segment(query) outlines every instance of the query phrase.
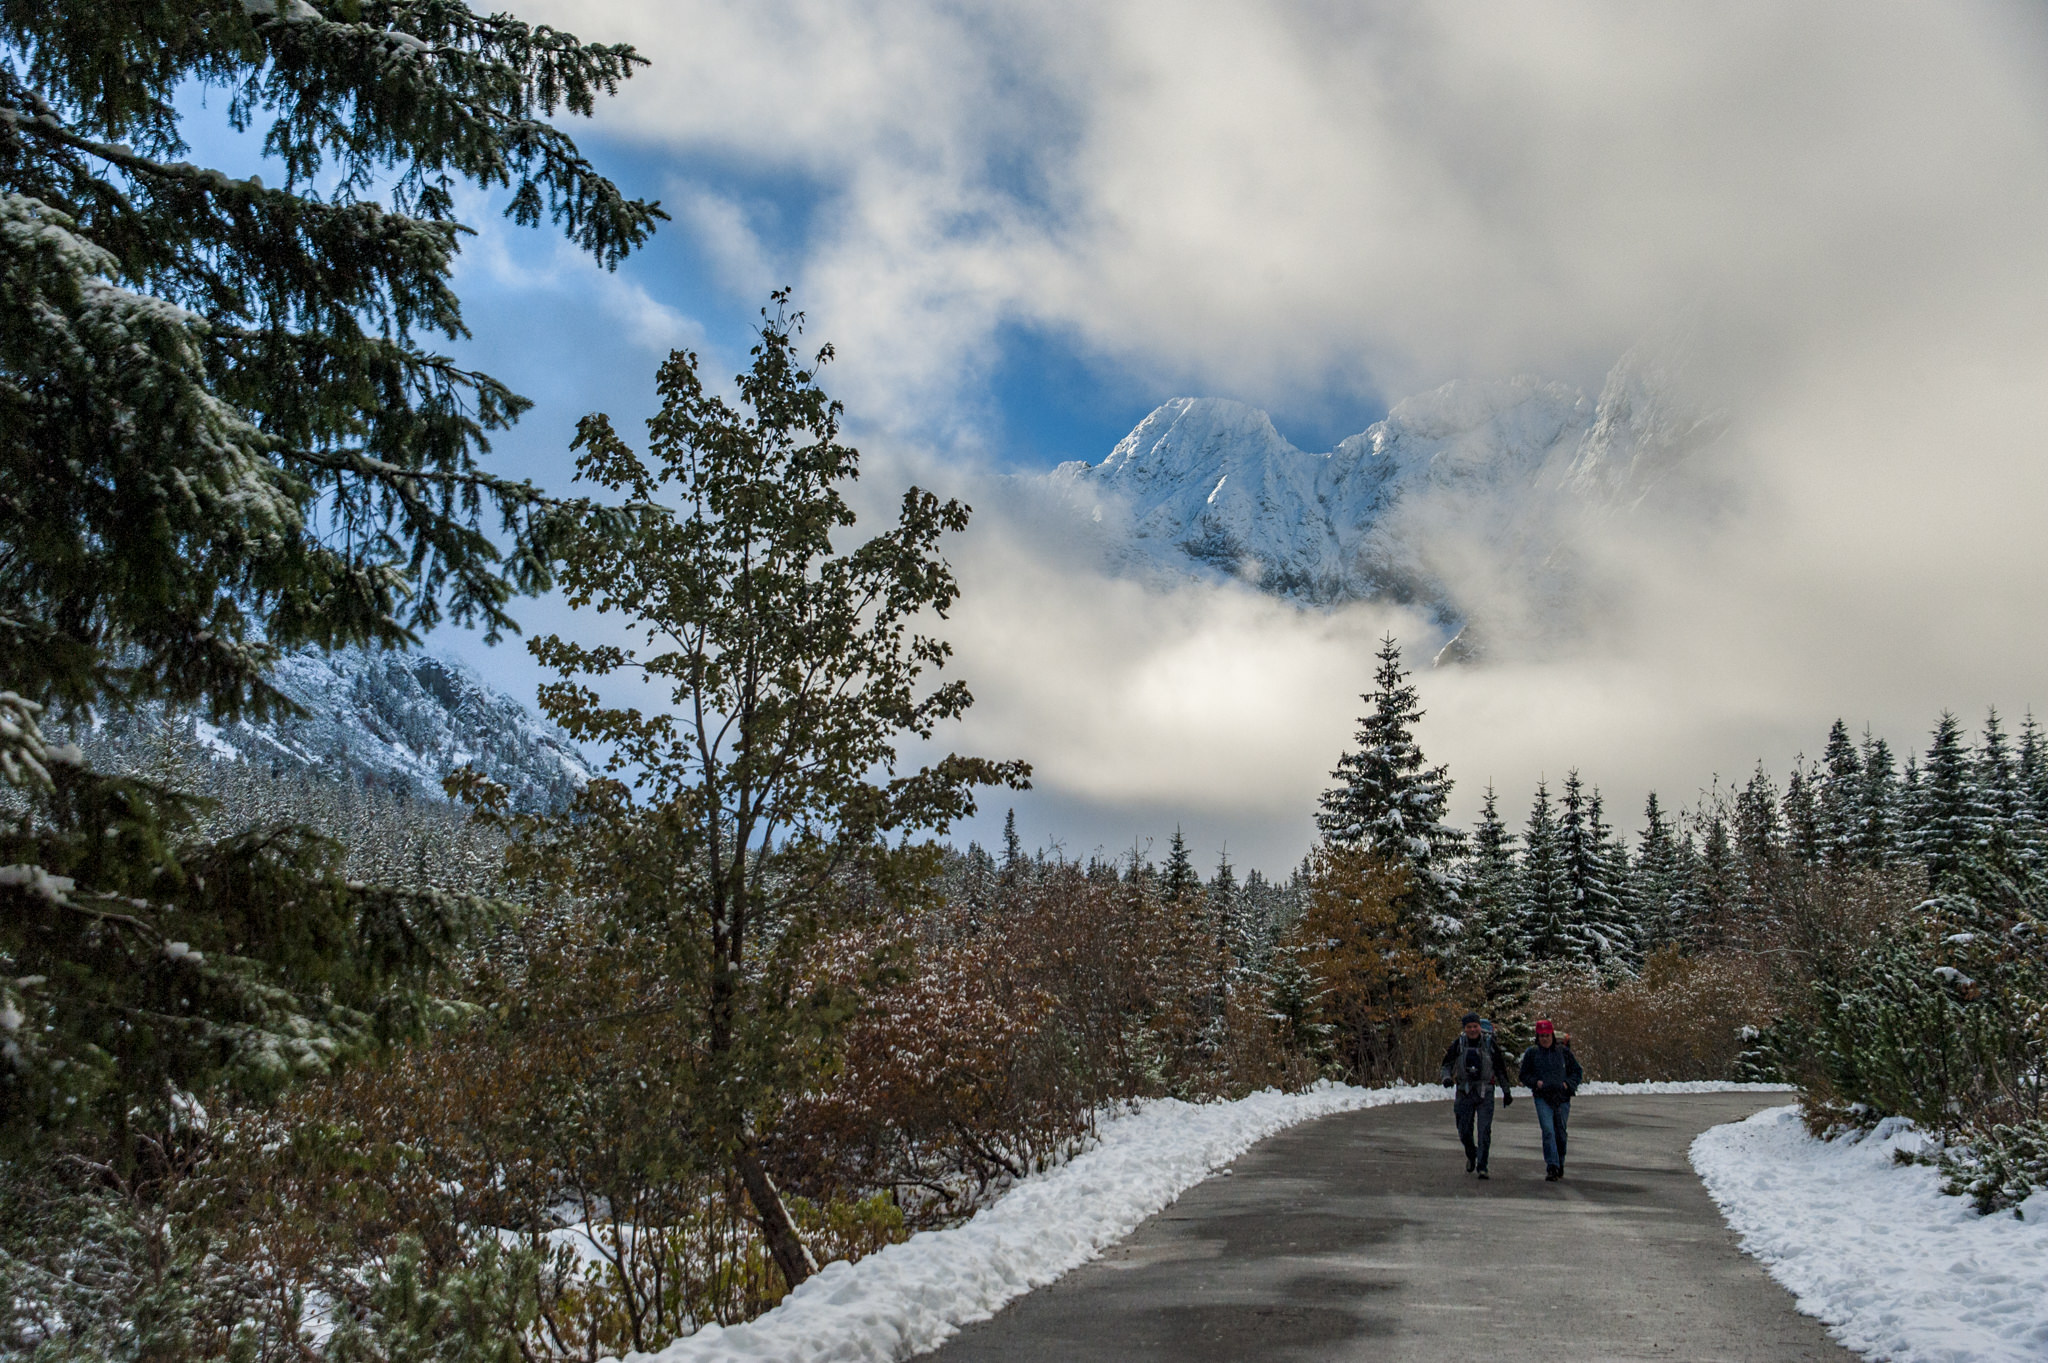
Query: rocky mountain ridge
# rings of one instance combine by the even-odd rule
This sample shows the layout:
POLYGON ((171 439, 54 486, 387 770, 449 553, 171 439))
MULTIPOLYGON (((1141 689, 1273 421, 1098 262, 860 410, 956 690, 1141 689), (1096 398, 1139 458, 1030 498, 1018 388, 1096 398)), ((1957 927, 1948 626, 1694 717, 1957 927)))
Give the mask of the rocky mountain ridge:
POLYGON ((1265 411, 1225 399, 1178 398, 1155 409, 1099 463, 1068 462, 1049 475, 1049 482, 1092 523, 1114 568, 1144 574, 1232 578, 1308 606, 1380 599, 1424 608, 1451 637, 1478 621, 1487 635, 1510 627, 1552 630, 1583 596, 1572 531, 1582 517, 1628 513, 1720 432, 1723 423, 1675 398, 1669 369, 1645 352, 1631 352, 1609 372, 1597 400, 1568 385, 1527 377, 1496 381, 1455 381, 1394 404, 1385 418, 1323 453, 1302 452, 1280 435, 1265 411))
POLYGON ((217 725, 189 717, 167 716, 159 709, 100 721, 132 732, 171 725, 220 758, 268 765, 275 770, 300 770, 431 798, 442 798, 442 780, 457 768, 469 764, 508 789, 514 807, 538 810, 560 807, 593 775, 567 736, 519 701, 489 686, 472 668, 442 654, 346 648, 329 654, 312 648, 285 655, 272 674, 277 687, 306 711, 303 716, 217 725))

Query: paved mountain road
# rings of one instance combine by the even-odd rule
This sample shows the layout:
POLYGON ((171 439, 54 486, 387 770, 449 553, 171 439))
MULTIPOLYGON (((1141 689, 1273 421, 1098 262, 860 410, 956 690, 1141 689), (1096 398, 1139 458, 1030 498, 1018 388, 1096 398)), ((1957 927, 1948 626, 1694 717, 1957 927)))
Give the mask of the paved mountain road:
POLYGON ((1465 1174, 1448 1100, 1329 1116, 1277 1134, 1184 1195, 1100 1259, 1021 1299, 924 1357, 942 1363, 1228 1363, 1247 1359, 1587 1363, 1593 1360, 1853 1360, 1739 1249, 1687 1162, 1688 1144, 1699 1131, 1789 1101, 1784 1094, 1582 1096, 1572 1104, 1570 1168, 1563 1184, 1544 1183, 1538 1132, 1526 1095, 1496 1115, 1490 1182, 1465 1174))

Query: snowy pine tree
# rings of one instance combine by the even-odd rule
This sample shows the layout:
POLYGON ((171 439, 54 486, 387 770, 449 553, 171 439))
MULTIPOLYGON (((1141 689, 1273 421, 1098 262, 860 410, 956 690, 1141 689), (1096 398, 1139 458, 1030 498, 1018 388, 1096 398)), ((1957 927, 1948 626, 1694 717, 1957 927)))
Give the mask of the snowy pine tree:
POLYGON ((510 596, 543 587, 561 510, 529 484, 488 473, 477 459, 529 402, 426 345, 466 335, 451 276, 465 228, 456 215, 466 187, 510 187, 517 222, 555 221, 578 248, 610 266, 640 246, 665 214, 600 177, 557 124, 562 114, 588 114, 644 61, 628 47, 596 44, 449 3, 7 5, 0 14, 0 233, 10 242, 0 266, 11 324, 0 330, 0 389, 11 395, 0 431, 0 541, 10 553, 0 584, 0 686, 70 707, 159 696, 228 715, 276 708, 265 672, 280 650, 304 643, 408 645, 445 615, 505 630, 510 596), (180 121, 207 87, 283 166, 274 184, 189 164, 180 121))
POLYGON ((1661 807, 1657 794, 1652 790, 1645 799, 1644 824, 1631 873, 1631 899, 1641 947, 1646 954, 1682 937, 1686 914, 1685 875, 1679 842, 1661 807))
POLYGON ((1736 793, 1734 804, 1734 833, 1738 855, 1753 878, 1783 853, 1785 845, 1785 826, 1775 783, 1759 761, 1747 783, 1736 793))
POLYGON ((1864 776, 1863 763, 1843 721, 1839 717, 1831 726, 1818 773, 1817 816, 1821 857, 1827 864, 1839 868, 1855 860, 1861 821, 1864 776))
POLYGON ((1738 856, 1725 813, 1717 804, 1705 813, 1699 841, 1699 862, 1694 878, 1694 909, 1687 931, 1687 942, 1696 949, 1723 945, 1731 931, 1744 888, 1738 856))
POLYGON ((1855 857, 1864 867, 1879 868, 1888 866, 1900 855, 1903 796, 1893 755, 1886 740, 1873 736, 1867 725, 1862 742, 1863 779, 1860 791, 1855 857))
POLYGON ((1797 758, 1790 774, 1781 805, 1786 851, 1797 862, 1807 865, 1818 865, 1823 860, 1823 838, 1819 802, 1816 792, 1820 777, 1806 765, 1803 754, 1797 758))
POLYGON ((1558 829, 1545 782, 1540 780, 1524 833, 1516 905, 1531 960, 1549 962, 1571 959, 1568 931, 1571 906, 1562 859, 1558 829))
POLYGON ((1410 868, 1423 914, 1423 938, 1427 942, 1456 929, 1455 916, 1462 892, 1457 861, 1463 850, 1463 833, 1445 820, 1451 783, 1444 766, 1429 767, 1413 733, 1421 715, 1417 693, 1400 664, 1400 647, 1390 635, 1382 640, 1373 692, 1363 697, 1370 707, 1356 734, 1357 750, 1342 756, 1331 776, 1338 784, 1324 793, 1316 823, 1325 838, 1336 845, 1366 849, 1410 868))
POLYGON ((1995 707, 1989 709, 1979 744, 1972 763, 1972 814, 1978 830, 1969 852, 1981 856, 1988 852, 1994 838, 2015 854, 2024 845, 2019 824, 2020 813, 2027 803, 2021 787, 2015 755, 2005 734, 1995 707))
POLYGON ((551 586, 551 562, 570 533, 619 529, 621 516, 558 501, 483 466, 491 434, 512 425, 528 401, 431 347, 466 335, 453 277, 465 206, 506 188, 515 222, 557 224, 579 252, 610 266, 642 244, 663 214, 600 176, 563 129, 642 64, 634 51, 446 3, 298 0, 198 3, 0 4, 0 184, 0 698, 0 770, 34 814, 6 831, 0 863, 26 869, 0 897, 0 1014, 22 1016, 0 1128, 38 1142, 58 1128, 163 1130, 176 1096, 235 1079, 259 1091, 322 1069, 393 1019, 419 1016, 419 995, 479 906, 369 889, 334 872, 335 849, 296 832, 207 840, 194 833, 198 811, 169 789, 98 776, 37 735, 37 717, 166 701, 220 719, 288 710, 268 673, 292 646, 408 645, 445 618, 505 630, 512 597, 551 586), (208 98, 282 169, 266 182, 190 163, 183 119, 208 98))
POLYGON ((1257 975, 1264 973, 1271 963, 1275 938, 1280 927, 1288 919, 1286 887, 1273 885, 1257 868, 1247 874, 1237 896, 1238 908, 1232 925, 1233 939, 1232 951, 1242 974, 1257 975))
POLYGON ((1169 855, 1161 877, 1161 893, 1167 900, 1182 901, 1193 895, 1200 888, 1200 878, 1195 871, 1180 827, 1177 824, 1170 846, 1169 855))
POLYGON ((1517 900, 1517 878, 1513 848, 1517 838, 1498 817, 1495 791, 1490 783, 1483 797, 1481 815, 1472 840, 1473 854, 1467 869, 1467 918, 1460 954, 1459 983, 1495 1026, 1503 1050, 1513 1053, 1523 1044, 1530 1016, 1531 990, 1527 942, 1517 900))
POLYGON ((1912 794, 1910 850, 1925 866, 1930 884, 1938 888, 1947 879, 1957 874, 1970 850, 1980 844, 1987 831, 1976 801, 1975 776, 1960 724, 1953 714, 1944 710, 1933 733, 1924 768, 1915 780, 1909 767, 1912 794))
POLYGON ((1628 970, 1635 946, 1617 891, 1611 834, 1602 817, 1599 793, 1586 791, 1575 768, 1569 771, 1564 785, 1558 827, 1558 848, 1567 904, 1562 934, 1563 959, 1599 970, 1628 970))
POLYGON ((1503 903, 1513 905, 1516 891, 1515 835, 1498 816, 1495 788, 1489 782, 1483 795, 1481 814, 1471 840, 1472 856, 1465 876, 1472 894, 1489 895, 1503 903))
POLYGON ((1777 786, 1759 760, 1746 784, 1735 792, 1733 826, 1740 884, 1740 907, 1736 921, 1728 925, 1739 943, 1758 941, 1778 904, 1787 868, 1785 825, 1777 786))
POLYGON ((2014 836, 2022 861, 2030 867, 2040 867, 2048 856, 2048 752, 2044 752, 2041 730, 2029 709, 2024 715, 2017 746, 2014 777, 2018 795, 2018 806, 2014 820, 2014 836))
POLYGON ((1024 853, 1020 837, 1017 831, 1014 807, 1007 809, 1003 831, 1003 854, 1000 871, 1001 881, 1006 888, 1013 888, 1020 884, 1029 870, 1029 863, 1024 853))

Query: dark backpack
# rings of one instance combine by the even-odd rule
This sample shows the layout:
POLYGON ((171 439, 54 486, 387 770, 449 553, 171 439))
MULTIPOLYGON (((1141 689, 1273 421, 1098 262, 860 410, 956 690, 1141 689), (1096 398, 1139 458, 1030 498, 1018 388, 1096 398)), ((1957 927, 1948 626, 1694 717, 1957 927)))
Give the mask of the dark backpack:
POLYGON ((1457 1089, 1462 1096, 1484 1097, 1493 1087, 1493 1071, 1491 1063, 1492 1039, 1483 1034, 1479 1041, 1473 1042, 1460 1037, 1460 1052, 1455 1065, 1457 1089))

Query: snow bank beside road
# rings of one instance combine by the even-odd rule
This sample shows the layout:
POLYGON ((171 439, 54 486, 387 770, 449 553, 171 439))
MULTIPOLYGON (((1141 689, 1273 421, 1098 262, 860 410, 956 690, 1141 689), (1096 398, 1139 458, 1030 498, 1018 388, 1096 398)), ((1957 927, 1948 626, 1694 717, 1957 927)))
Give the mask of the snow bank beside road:
POLYGON ((1944 1196, 1933 1168, 1895 1164, 1894 1151, 1919 1148, 1925 1138, 1901 1121, 1885 1122, 1868 1135, 1823 1142, 1808 1136, 1792 1106, 1706 1131, 1692 1144, 1692 1163, 1748 1251, 1848 1348, 1891 1363, 2048 1359, 2048 1193, 2038 1193, 2023 1205, 2024 1220, 2008 1213, 1979 1217, 1963 1199, 1944 1196))
MULTIPOLYGON (((655 1353, 630 1356, 648 1363, 890 1363, 936 1347, 965 1324, 988 1318, 1009 1301, 1098 1256, 1193 1185, 1267 1135, 1314 1117, 1368 1107, 1445 1099, 1446 1091, 1434 1085, 1371 1089, 1325 1084, 1298 1095, 1266 1091, 1235 1102, 1196 1104, 1161 1099, 1101 1125, 1099 1143, 1068 1163, 1022 1182, 961 1227, 922 1233, 853 1264, 834 1262, 755 1322, 729 1327, 710 1326, 655 1353)), ((1586 1085, 1581 1093, 1695 1092, 1752 1087, 1740 1085, 1586 1085)))

